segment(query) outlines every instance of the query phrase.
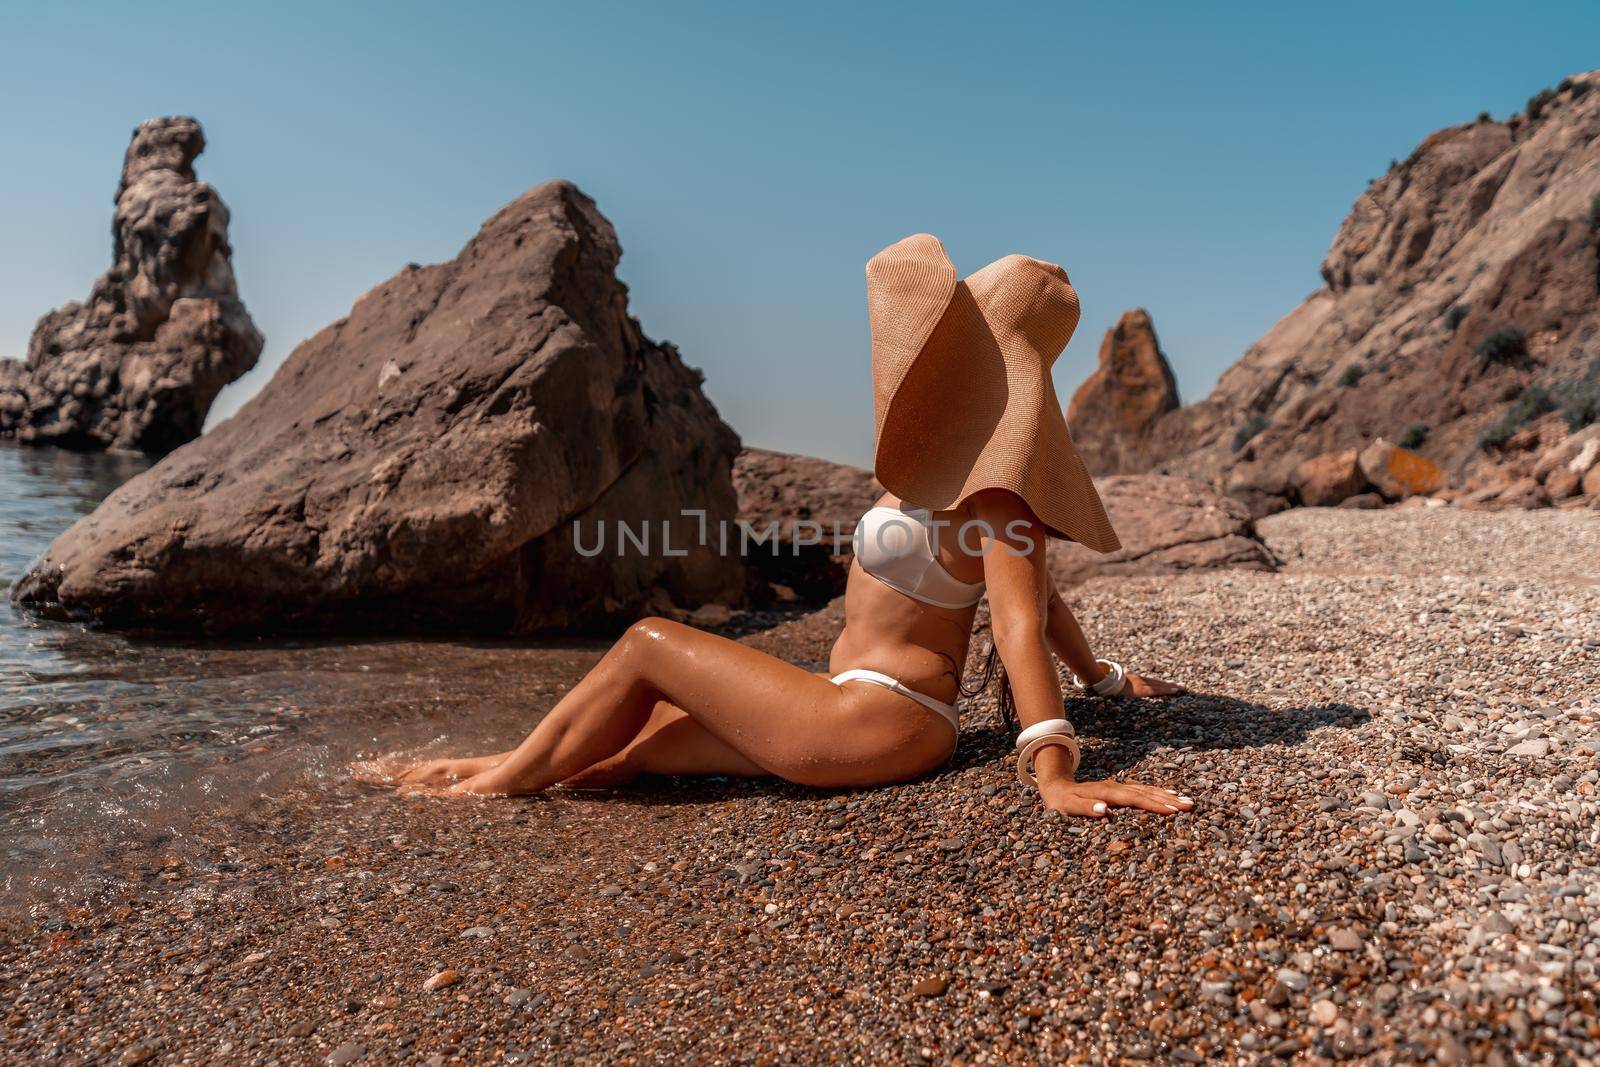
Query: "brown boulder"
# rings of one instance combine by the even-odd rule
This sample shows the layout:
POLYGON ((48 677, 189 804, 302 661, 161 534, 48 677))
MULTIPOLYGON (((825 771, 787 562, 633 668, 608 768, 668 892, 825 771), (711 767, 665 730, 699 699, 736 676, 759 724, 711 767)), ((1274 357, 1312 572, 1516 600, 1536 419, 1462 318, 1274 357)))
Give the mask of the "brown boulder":
POLYGON ((1415 452, 1399 447, 1380 437, 1360 452, 1358 462, 1362 474, 1385 497, 1391 500, 1399 500, 1412 495, 1429 495, 1444 487, 1446 480, 1444 473, 1436 464, 1415 452))
POLYGON ((1305 506, 1333 506, 1345 499, 1368 490, 1370 486, 1358 460, 1357 450, 1353 449, 1324 453, 1306 460, 1297 466, 1290 481, 1305 506))
POLYGON ((34 331, 25 364, 0 363, 0 433, 27 442, 81 448, 126 448, 162 453, 198 436, 216 394, 255 365, 264 341, 238 297, 227 234, 229 211, 212 188, 196 179, 192 164, 206 143, 199 123, 192 118, 165 118, 143 123, 134 133, 125 158, 113 221, 114 262, 83 304, 72 303, 44 315, 34 331))
POLYGON ((1534 509, 1548 506, 1551 501, 1547 490, 1531 477, 1524 477, 1516 480, 1499 492, 1492 500, 1493 507, 1497 509, 1534 509))
POLYGON ((1294 489, 1287 481, 1269 477, 1259 470, 1250 470, 1230 476, 1223 487, 1227 494, 1243 504, 1252 519, 1258 519, 1293 507, 1294 489))
POLYGON ((1258 537, 1248 510, 1238 500, 1194 480, 1171 476, 1147 474, 1107 477, 1095 483, 1124 548, 1115 553, 1100 554, 1072 542, 1051 542, 1050 572, 1059 585, 1075 584, 1099 575, 1149 575, 1205 568, 1233 567, 1272 571, 1277 563, 1258 537))
POLYGON ((1600 461, 1600 423, 1594 423, 1568 435, 1544 452, 1531 470, 1532 476, 1546 482, 1559 471, 1565 469, 1581 477, 1593 466, 1600 461))
POLYGON ((1596 463, 1584 476, 1581 482, 1581 489, 1584 495, 1600 497, 1600 463, 1596 463))
POLYGON ((779 536, 793 538, 797 522, 816 523, 831 531, 836 525, 848 539, 858 519, 884 492, 871 470, 812 457, 757 448, 745 448, 734 461, 733 478, 738 498, 740 520, 757 524, 777 523, 779 536))
POLYGON ((626 291, 614 274, 620 251, 614 231, 589 198, 567 182, 550 182, 496 212, 452 262, 406 269, 361 297, 348 315, 299 346, 260 393, 231 418, 128 482, 58 539, 13 594, 25 606, 109 623, 192 630, 349 630, 391 632, 519 632, 614 624, 643 611, 739 600, 745 579, 736 554, 719 552, 714 531, 736 514, 730 467, 739 442, 700 390, 702 378, 670 346, 651 343, 627 311, 626 291), (618 520, 651 537, 651 550, 618 547, 618 520), (712 536, 702 545, 685 509, 702 509, 712 536), (669 550, 660 541, 664 522, 672 523, 669 550))
POLYGON ((1544 484, 1551 500, 1562 500, 1577 494, 1581 491, 1582 479, 1577 473, 1565 468, 1559 468, 1547 477, 1544 484))
POLYGON ((1149 313, 1142 308, 1124 312, 1115 327, 1107 331, 1100 346, 1097 369, 1076 390, 1067 409, 1067 419, 1075 444, 1092 475, 1142 473, 1162 458, 1153 454, 1151 437, 1160 416, 1179 407, 1178 389, 1170 365, 1161 350, 1149 313))
POLYGON ((850 560, 850 539, 859 518, 884 492, 870 470, 810 457, 747 447, 734 461, 733 472, 740 521, 761 532, 772 529, 772 539, 747 553, 744 561, 760 585, 785 587, 805 600, 827 600, 843 592, 850 560))

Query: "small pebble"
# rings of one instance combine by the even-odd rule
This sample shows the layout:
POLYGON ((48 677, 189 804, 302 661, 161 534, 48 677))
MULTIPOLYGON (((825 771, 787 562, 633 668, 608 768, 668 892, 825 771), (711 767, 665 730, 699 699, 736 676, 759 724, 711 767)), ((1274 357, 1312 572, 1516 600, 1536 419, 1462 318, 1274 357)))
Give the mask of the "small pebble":
POLYGON ((453 969, 445 969, 434 974, 423 983, 424 990, 433 991, 452 986, 461 981, 461 975, 453 969))

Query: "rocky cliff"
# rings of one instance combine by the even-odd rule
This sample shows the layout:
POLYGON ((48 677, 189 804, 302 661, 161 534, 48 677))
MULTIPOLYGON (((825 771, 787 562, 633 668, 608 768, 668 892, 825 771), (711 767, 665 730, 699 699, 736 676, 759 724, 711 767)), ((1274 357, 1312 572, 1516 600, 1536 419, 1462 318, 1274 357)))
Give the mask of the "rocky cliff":
POLYGON ((1526 111, 1500 123, 1485 117, 1434 133, 1359 196, 1322 265, 1323 285, 1254 344, 1201 402, 1157 416, 1129 434, 1149 467, 1198 477, 1246 496, 1293 495, 1294 472, 1306 460, 1388 439, 1417 451, 1443 469, 1454 492, 1499 492, 1530 478, 1542 454, 1600 415, 1600 72, 1590 71, 1532 99, 1526 111))
POLYGON ((745 580, 739 559, 697 539, 696 509, 711 530, 736 516, 730 466, 740 444, 701 391, 701 378, 672 347, 651 342, 628 312, 626 290, 614 274, 621 251, 612 227, 590 199, 567 182, 539 186, 494 214, 452 262, 409 267, 361 297, 348 315, 297 347, 265 388, 232 417, 127 483, 62 536, 16 588, 15 599, 30 608, 109 624, 210 631, 522 632, 610 625, 650 611, 741 601, 745 580), (650 546, 620 539, 618 521, 650 546), (661 541, 663 523, 671 523, 670 549, 661 541))
POLYGON ((199 435, 211 403, 222 388, 252 368, 264 343, 237 294, 227 233, 230 213, 212 187, 197 180, 192 163, 206 146, 200 123, 189 117, 147 121, 135 130, 126 154, 113 217, 113 266, 95 283, 87 300, 50 311, 37 325, 24 363, 0 361, 0 434, 28 442, 80 448, 125 448, 161 454, 199 435))

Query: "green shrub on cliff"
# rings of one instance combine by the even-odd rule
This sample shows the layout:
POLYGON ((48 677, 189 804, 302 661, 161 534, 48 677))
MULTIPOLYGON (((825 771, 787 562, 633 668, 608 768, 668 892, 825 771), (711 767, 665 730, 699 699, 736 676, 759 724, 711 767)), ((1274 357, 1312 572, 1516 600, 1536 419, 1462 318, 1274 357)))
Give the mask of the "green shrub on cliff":
POLYGON ((1444 314, 1444 323, 1447 329, 1454 332, 1468 313, 1468 305, 1456 303, 1452 305, 1444 314))
POLYGON ((1511 325, 1498 328, 1483 338, 1475 348, 1475 354, 1487 362, 1513 364, 1522 361, 1527 355, 1526 332, 1518 326, 1511 325))
POLYGON ((1600 230, 1600 194, 1596 194, 1592 200, 1589 209, 1588 217, 1591 228, 1600 230))
POLYGON ((1523 388, 1499 421, 1479 434, 1478 441, 1480 447, 1492 447, 1502 445, 1519 429, 1529 421, 1556 409, 1556 402, 1548 390, 1540 386, 1528 386, 1523 388))
POLYGON ((1352 364, 1340 374, 1337 380, 1337 385, 1342 388, 1352 388, 1359 382, 1364 373, 1361 367, 1352 364))
POLYGON ((1400 437, 1398 442, 1399 446, 1406 449, 1415 450, 1424 444, 1428 436, 1430 428, 1426 423, 1414 423, 1408 427, 1400 437))
POLYGON ((1557 95, 1554 90, 1546 88, 1528 99, 1526 113, 1529 121, 1537 121, 1541 116, 1545 107, 1555 99, 1557 95))
POLYGON ((1600 357, 1596 357, 1590 364, 1584 376, 1561 389, 1561 414, 1569 429, 1575 431, 1600 421, 1600 357))

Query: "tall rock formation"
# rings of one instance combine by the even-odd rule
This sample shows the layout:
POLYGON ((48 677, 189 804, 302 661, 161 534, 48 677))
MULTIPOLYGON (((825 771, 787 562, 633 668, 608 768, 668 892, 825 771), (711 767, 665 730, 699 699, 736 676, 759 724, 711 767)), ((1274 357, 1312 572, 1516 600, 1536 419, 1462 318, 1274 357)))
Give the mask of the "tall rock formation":
POLYGON ((1442 468, 1457 488, 1517 477, 1537 464, 1537 450, 1567 433, 1558 409, 1566 406, 1580 425, 1582 399, 1600 386, 1600 215, 1600 71, 1569 78, 1503 123, 1480 119, 1434 133, 1359 196, 1322 265, 1324 284, 1252 346, 1203 401, 1158 417, 1149 429, 1143 460, 1162 470, 1199 477, 1249 498, 1290 494, 1295 468, 1311 457, 1357 449, 1383 437, 1415 449, 1442 468), (1529 448, 1526 461, 1506 452, 1529 448))
POLYGON ((122 448, 161 454, 199 435, 209 408, 219 391, 254 366, 264 343, 237 294, 227 233, 230 212, 210 186, 197 180, 192 163, 206 145, 200 124, 190 117, 147 121, 135 130, 125 157, 113 222, 113 266, 95 283, 86 302, 68 304, 42 317, 34 332, 25 363, 0 362, 0 434, 28 442, 89 449, 122 448))
POLYGON ((1069 402, 1067 417, 1072 436, 1091 474, 1095 476, 1144 472, 1167 457, 1151 454, 1151 435, 1159 418, 1180 406, 1176 380, 1158 342, 1149 313, 1143 308, 1125 312, 1114 327, 1106 332, 1100 347, 1097 368, 1076 391, 1069 402))
POLYGON ((360 298, 349 314, 297 347, 265 388, 233 416, 128 482, 58 539, 13 594, 24 607, 115 625, 210 631, 523 632, 612 625, 646 612, 740 601, 745 577, 736 553, 721 554, 715 531, 737 515, 730 466, 740 444, 701 391, 702 377, 671 346, 652 343, 628 313, 626 290, 614 274, 621 252, 614 230, 590 199, 569 183, 551 181, 498 211, 450 263, 407 268, 360 298), (618 520, 649 546, 618 538, 618 520))

